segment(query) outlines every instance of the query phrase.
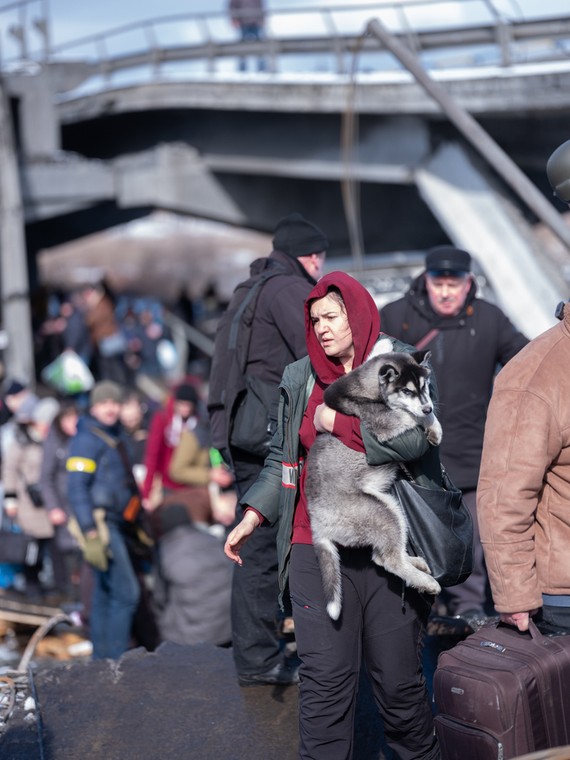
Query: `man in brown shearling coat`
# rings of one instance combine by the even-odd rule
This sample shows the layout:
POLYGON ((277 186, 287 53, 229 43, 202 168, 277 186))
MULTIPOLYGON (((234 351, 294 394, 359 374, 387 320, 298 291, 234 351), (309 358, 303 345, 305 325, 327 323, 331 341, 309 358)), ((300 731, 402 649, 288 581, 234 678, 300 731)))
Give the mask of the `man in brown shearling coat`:
POLYGON ((503 621, 515 625, 521 630, 528 630, 529 616, 537 614, 547 625, 570 630, 570 304, 566 302, 559 323, 534 339, 513 358, 498 375, 488 412, 478 490, 477 510, 481 536, 495 606, 503 621))

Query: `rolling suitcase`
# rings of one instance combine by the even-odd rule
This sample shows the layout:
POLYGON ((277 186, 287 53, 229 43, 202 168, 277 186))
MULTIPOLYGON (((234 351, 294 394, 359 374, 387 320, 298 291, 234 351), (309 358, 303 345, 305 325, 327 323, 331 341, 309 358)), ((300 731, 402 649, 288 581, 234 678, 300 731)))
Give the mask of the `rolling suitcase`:
POLYGON ((437 712, 435 723, 443 760, 508 760, 519 755, 570 743, 570 635, 552 637, 542 635, 531 620, 528 634, 507 626, 495 625, 485 626, 451 649, 440 654, 434 677, 433 689, 437 712))

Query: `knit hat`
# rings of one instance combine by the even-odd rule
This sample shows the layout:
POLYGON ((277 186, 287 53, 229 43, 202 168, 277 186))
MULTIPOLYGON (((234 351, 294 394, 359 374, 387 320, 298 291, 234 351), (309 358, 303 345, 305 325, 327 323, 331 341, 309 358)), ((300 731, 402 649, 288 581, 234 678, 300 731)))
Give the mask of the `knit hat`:
POLYGON ((294 258, 326 251, 329 246, 329 241, 319 227, 305 219, 300 213, 294 212, 281 219, 277 224, 274 231, 273 248, 294 258))
POLYGON ((10 380, 5 391, 3 395, 6 396, 15 395, 26 389, 27 386, 22 382, 18 380, 10 380))
POLYGON ((95 384, 90 394, 90 407, 101 402, 110 400, 118 402, 122 402, 123 396, 123 392, 120 385, 112 381, 104 380, 95 384))
POLYGON ((24 399, 15 412, 15 419, 21 423, 27 423, 32 421, 35 408, 39 402, 38 398, 34 393, 30 392, 24 399))
POLYGON ((60 404, 54 397, 45 397, 37 402, 33 408, 31 414, 31 420, 36 423, 40 423, 51 424, 60 410, 60 404))
POLYGON ((430 250, 426 255, 425 266, 426 270, 429 274, 443 276, 447 275, 452 276, 459 276, 470 271, 471 267, 471 258, 470 254, 463 250, 450 246, 440 246, 430 250))
POLYGON ((176 400, 193 402, 196 405, 198 402, 198 395, 196 389, 191 384, 187 383, 183 383, 175 389, 174 396, 176 400))

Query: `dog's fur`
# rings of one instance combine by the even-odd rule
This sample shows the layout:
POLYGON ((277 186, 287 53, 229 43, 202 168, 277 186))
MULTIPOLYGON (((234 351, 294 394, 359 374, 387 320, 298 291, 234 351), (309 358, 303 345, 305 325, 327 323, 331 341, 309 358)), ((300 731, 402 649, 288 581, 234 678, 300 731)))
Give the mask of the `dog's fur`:
MULTIPOLYGON (((367 464, 365 454, 349 448, 328 432, 318 435, 308 455, 306 489, 314 546, 321 572, 328 614, 336 621, 341 613, 342 594, 339 553, 337 546, 358 547, 372 546, 372 558, 375 563, 402 578, 406 584, 428 594, 438 594, 441 589, 423 558, 407 555, 407 524, 398 502, 390 491, 399 469, 397 464, 373 466, 367 464)), ((376 355, 392 343, 385 341, 364 364, 340 378, 328 387, 324 395, 325 404, 337 411, 360 418, 370 432, 382 443, 418 425, 423 426, 430 444, 439 445, 442 436, 441 425, 435 416, 429 390, 429 352, 402 353, 397 351, 376 355)))

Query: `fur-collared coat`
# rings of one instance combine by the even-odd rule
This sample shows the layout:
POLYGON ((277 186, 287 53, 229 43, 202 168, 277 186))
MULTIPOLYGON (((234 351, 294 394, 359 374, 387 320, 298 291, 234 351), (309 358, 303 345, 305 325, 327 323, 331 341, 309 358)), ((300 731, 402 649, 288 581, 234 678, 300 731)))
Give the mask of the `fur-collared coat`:
POLYGON ((497 378, 487 417, 477 503, 480 532, 496 609, 500 612, 526 611, 542 606, 542 594, 570 595, 570 305, 566 304, 562 321, 533 340, 502 369, 497 378))

